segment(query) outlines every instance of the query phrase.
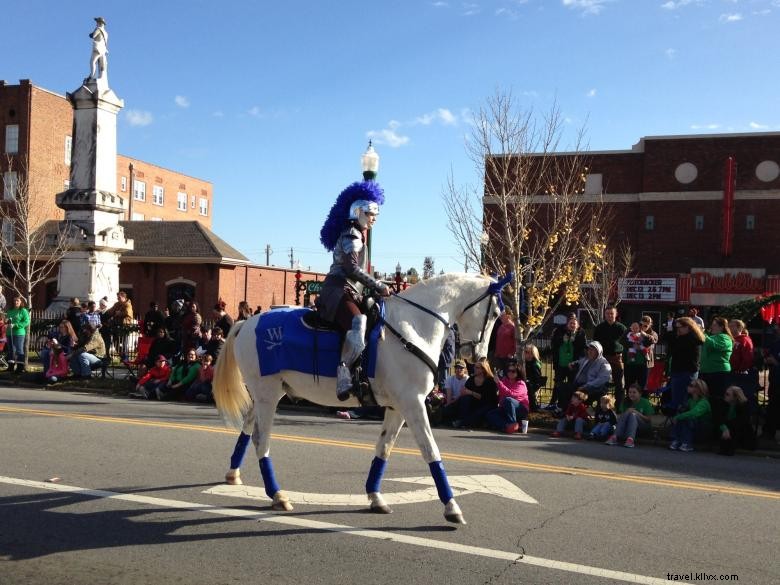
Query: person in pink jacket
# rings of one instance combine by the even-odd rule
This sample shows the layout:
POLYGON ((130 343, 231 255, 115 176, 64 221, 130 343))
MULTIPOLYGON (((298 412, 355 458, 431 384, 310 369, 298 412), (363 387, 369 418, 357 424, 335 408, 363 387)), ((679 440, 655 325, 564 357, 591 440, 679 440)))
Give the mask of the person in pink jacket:
POLYGON ((56 338, 51 340, 51 351, 48 368, 45 375, 46 380, 50 383, 54 383, 68 375, 67 374, 69 369, 67 358, 63 348, 56 338))
POLYGON ((525 377, 524 367, 515 360, 511 360, 506 364, 505 377, 496 380, 498 388, 498 407, 486 414, 486 420, 491 427, 499 429, 509 434, 516 433, 520 427, 519 421, 527 419, 529 411, 529 400, 525 377))

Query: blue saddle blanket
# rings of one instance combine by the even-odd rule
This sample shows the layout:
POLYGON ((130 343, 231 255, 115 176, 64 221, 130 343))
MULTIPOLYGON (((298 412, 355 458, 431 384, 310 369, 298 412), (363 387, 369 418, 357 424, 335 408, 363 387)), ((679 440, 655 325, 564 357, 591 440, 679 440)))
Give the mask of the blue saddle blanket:
MULTIPOLYGON (((303 322, 303 316, 313 311, 305 308, 282 308, 269 311, 261 315, 255 328, 257 352, 262 376, 273 375, 285 369, 324 377, 335 377, 341 351, 342 335, 338 332, 312 329, 303 322)), ((364 366, 369 377, 374 377, 376 368, 377 342, 382 328, 378 324, 368 335, 368 351, 364 352, 364 366)))

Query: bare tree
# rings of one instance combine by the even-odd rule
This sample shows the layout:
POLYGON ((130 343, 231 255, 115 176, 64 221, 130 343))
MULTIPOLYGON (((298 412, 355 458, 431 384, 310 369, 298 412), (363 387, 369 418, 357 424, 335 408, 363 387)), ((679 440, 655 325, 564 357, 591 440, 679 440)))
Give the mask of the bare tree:
POLYGON ((443 193, 449 228, 465 258, 467 267, 502 274, 513 271, 514 280, 508 290, 508 302, 518 316, 519 339, 523 340, 543 325, 561 302, 575 303, 580 299, 581 285, 594 280, 598 263, 606 248, 604 233, 606 216, 601 194, 583 198, 587 177, 587 159, 583 151, 584 131, 577 132, 573 147, 564 153, 560 152, 564 120, 556 103, 542 116, 518 107, 511 94, 498 91, 475 113, 472 131, 467 142, 467 154, 485 181, 481 187, 460 187, 451 174, 443 193))
POLYGON ((583 290, 580 299, 580 303, 590 316, 592 323, 599 323, 607 306, 617 306, 622 300, 619 284, 620 279, 629 277, 633 270, 634 256, 630 243, 626 241, 616 249, 611 248, 606 250, 602 256, 596 260, 595 277, 593 282, 583 285, 583 290))
MULTIPOLYGON (((6 288, 12 290, 19 296, 25 299, 27 307, 32 307, 34 289, 48 278, 58 267, 60 261, 68 248, 70 226, 65 222, 46 222, 51 206, 31 179, 25 161, 9 156, 4 174, 3 198, 0 202, 0 223, 2 227, 2 237, 0 241, 0 263, 2 267, 0 282, 6 288)), ((28 354, 30 336, 26 335, 25 355, 28 354)), ((50 196, 53 200, 55 194, 51 192, 50 196)))

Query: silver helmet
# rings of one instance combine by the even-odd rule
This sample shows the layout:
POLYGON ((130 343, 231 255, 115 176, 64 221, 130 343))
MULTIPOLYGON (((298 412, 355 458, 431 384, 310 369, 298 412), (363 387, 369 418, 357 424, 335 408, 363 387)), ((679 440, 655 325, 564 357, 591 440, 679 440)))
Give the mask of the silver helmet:
POLYGON ((369 213, 377 216, 379 213, 379 205, 375 202, 362 199, 353 202, 350 207, 350 212, 349 219, 358 221, 358 222, 363 229, 368 225, 366 215, 369 213))

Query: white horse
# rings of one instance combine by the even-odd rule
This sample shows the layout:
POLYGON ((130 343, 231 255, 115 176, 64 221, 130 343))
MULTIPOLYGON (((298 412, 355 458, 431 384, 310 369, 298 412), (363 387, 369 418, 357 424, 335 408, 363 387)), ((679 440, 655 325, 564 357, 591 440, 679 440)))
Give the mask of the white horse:
MULTIPOLYGON (((386 330, 379 343, 375 377, 370 380, 378 404, 387 407, 366 486, 371 511, 383 513, 392 512, 380 493, 380 484, 387 460, 401 428, 406 421, 432 474, 440 499, 445 506, 444 518, 453 523, 465 523, 461 510, 455 501, 427 417, 424 400, 434 385, 435 365, 449 332, 448 327, 452 322, 458 325, 463 355, 485 355, 493 324, 501 311, 500 290, 512 276, 498 282, 483 275, 449 274, 428 279, 385 301, 386 330), (428 359, 413 354, 407 342, 419 348, 428 359), (387 329, 394 329, 404 341, 387 329)), ((275 510, 292 510, 291 503, 276 481, 269 453, 270 434, 277 403, 285 395, 327 406, 358 406, 356 398, 341 403, 336 400, 335 378, 324 377, 315 379, 310 374, 287 370, 262 377, 256 343, 255 329, 261 314, 233 326, 216 365, 213 394, 219 411, 225 420, 242 429, 226 478, 229 483, 241 483, 238 469, 250 437, 255 445, 265 489, 275 510)))

